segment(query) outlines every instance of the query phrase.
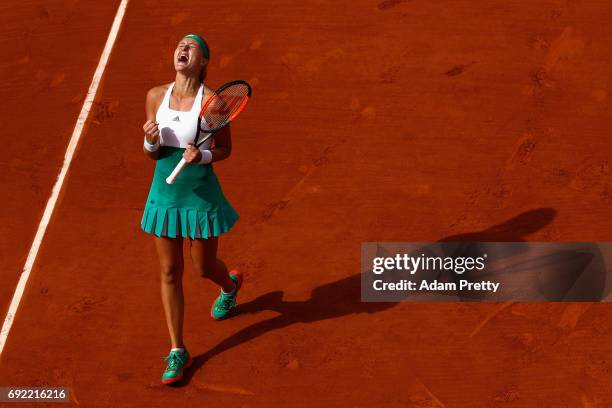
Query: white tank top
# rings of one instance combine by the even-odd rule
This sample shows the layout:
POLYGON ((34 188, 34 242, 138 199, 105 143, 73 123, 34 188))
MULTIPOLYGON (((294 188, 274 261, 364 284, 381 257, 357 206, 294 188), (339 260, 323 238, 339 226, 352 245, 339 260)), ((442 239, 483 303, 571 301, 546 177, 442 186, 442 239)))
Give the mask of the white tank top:
MULTIPOLYGON (((158 109, 156 115, 156 119, 161 136, 161 145, 182 148, 186 148, 189 143, 193 143, 197 131, 198 121, 198 116, 200 112, 202 103, 202 98, 204 86, 201 84, 190 111, 179 111, 170 109, 170 96, 174 86, 174 81, 168 88, 158 109)), ((198 148, 202 150, 210 148, 211 142, 210 138, 198 148)))

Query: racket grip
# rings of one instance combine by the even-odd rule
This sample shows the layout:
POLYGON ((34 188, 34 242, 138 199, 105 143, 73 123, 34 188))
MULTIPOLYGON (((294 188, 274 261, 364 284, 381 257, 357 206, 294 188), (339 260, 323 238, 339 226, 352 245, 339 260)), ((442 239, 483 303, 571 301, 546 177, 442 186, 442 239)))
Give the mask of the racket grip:
POLYGON ((166 182, 169 184, 173 184, 174 180, 183 169, 187 163, 183 157, 180 161, 170 175, 166 178, 166 182))

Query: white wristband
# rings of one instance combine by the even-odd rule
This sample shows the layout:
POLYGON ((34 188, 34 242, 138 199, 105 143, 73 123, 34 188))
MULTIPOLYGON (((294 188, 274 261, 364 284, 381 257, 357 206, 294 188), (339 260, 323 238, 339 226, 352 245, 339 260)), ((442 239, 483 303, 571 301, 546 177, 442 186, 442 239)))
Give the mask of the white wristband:
POLYGON ((157 140, 155 144, 152 144, 147 141, 146 137, 145 135, 144 142, 144 147, 147 151, 152 152, 154 152, 158 150, 160 146, 159 139, 157 140))
POLYGON ((212 159, 212 152, 209 150, 200 150, 201 154, 201 160, 198 162, 201 164, 206 164, 211 163, 212 159))

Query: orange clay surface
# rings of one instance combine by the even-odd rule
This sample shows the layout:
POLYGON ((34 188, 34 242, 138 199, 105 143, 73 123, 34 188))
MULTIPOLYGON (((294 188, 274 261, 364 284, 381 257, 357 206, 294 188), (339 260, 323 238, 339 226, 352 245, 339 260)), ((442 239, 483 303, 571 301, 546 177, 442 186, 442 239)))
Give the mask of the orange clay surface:
MULTIPOLYGON (((435 241, 443 239, 509 241, 612 241, 611 121, 612 7, 609 1, 541 0, 236 1, 209 3, 142 0, 129 5, 94 106, 37 259, 0 362, 0 386, 70 386, 73 404, 85 407, 258 407, 262 406, 497 407, 612 407, 612 309, 609 304, 533 303, 360 303, 359 287, 361 241, 435 241), (221 239, 220 258, 246 275, 237 316, 222 322, 211 321, 209 311, 218 288, 196 276, 187 260, 184 281, 186 296, 185 339, 195 361, 181 385, 167 388, 160 381, 169 344, 160 298, 158 265, 152 237, 140 231, 140 219, 155 164, 141 153, 145 93, 152 86, 173 81, 172 50, 182 34, 200 32, 212 45, 208 81, 212 88, 233 79, 247 79, 254 87, 254 99, 233 127, 234 151, 229 160, 214 165, 226 195, 242 217, 234 229, 221 239)), ((1 5, 0 50, 2 131, 0 223, 0 311, 5 315, 119 2, 29 1, 1 5)))

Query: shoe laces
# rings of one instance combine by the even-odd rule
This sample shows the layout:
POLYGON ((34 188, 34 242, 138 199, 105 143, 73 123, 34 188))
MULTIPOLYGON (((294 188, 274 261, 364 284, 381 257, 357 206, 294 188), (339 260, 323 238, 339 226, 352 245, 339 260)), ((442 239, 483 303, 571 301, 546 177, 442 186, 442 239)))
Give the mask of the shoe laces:
POLYGON ((178 369, 181 368, 185 361, 185 357, 183 353, 171 352, 166 358, 165 356, 165 361, 168 361, 168 365, 166 371, 173 371, 178 369))
POLYGON ((222 293, 221 300, 221 308, 225 309, 229 309, 233 306, 234 306, 235 299, 235 295, 222 293))

